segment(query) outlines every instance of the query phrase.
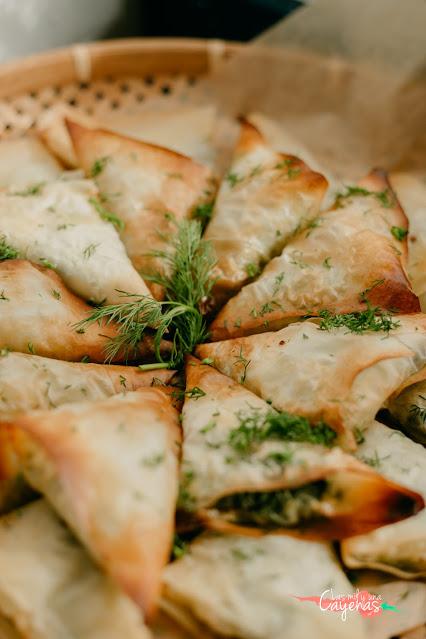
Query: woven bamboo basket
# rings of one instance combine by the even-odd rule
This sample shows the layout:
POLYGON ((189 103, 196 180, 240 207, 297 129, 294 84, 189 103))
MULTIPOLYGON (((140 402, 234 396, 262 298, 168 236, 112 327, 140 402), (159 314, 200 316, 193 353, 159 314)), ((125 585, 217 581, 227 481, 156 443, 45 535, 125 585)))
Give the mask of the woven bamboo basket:
POLYGON ((133 111, 146 106, 152 98, 175 96, 184 93, 187 101, 198 78, 207 72, 220 59, 229 55, 241 45, 229 44, 219 41, 172 39, 128 39, 76 45, 4 64, 0 68, 0 134, 2 138, 19 136, 29 130, 37 130, 39 119, 46 111, 59 103, 96 117, 98 113, 116 112, 130 107, 133 111))

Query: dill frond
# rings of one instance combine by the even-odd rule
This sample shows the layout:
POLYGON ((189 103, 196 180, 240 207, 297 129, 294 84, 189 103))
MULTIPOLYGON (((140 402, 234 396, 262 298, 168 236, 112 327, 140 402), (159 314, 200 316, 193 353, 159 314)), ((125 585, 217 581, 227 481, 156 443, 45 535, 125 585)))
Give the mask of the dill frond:
POLYGON ((75 329, 80 330, 93 323, 106 324, 116 323, 120 326, 118 334, 109 340, 105 348, 106 361, 112 361, 119 353, 123 353, 127 359, 138 357, 138 345, 142 341, 147 329, 154 330, 154 345, 157 362, 164 364, 160 351, 161 341, 166 336, 173 342, 168 365, 174 368, 182 365, 186 353, 192 352, 196 344, 205 340, 208 334, 203 312, 203 308, 206 303, 214 283, 210 276, 215 260, 211 245, 202 239, 201 223, 196 220, 186 220, 177 225, 177 235, 171 240, 169 249, 154 252, 164 263, 164 271, 145 277, 165 288, 165 301, 158 301, 148 296, 144 296, 118 291, 123 297, 123 303, 99 307, 86 319, 76 325, 75 329))

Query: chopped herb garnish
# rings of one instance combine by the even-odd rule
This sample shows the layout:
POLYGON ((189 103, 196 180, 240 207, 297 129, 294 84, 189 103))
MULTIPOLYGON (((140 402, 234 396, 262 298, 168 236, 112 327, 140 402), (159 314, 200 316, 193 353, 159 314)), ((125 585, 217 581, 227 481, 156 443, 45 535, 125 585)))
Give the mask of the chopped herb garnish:
POLYGON ((396 226, 392 226, 391 228, 391 232, 394 238, 399 241, 403 241, 407 235, 408 234, 408 230, 401 227, 396 226))
POLYGON ((41 182, 30 185, 25 189, 20 191, 13 192, 12 195, 16 196, 20 196, 24 197, 37 195, 41 193, 41 191, 45 184, 45 182, 41 182))
POLYGON ((55 299, 60 300, 61 298, 61 293, 58 291, 54 289, 52 289, 52 294, 55 299))
POLYGON ((374 191, 370 191, 367 189, 357 186, 346 186, 346 192, 336 194, 335 206, 338 207, 342 206, 342 200, 347 198, 361 196, 361 197, 372 196, 376 198, 384 208, 389 208, 395 204, 395 199, 389 189, 380 192, 374 191))
POLYGON ((119 377, 120 385, 126 388, 127 382, 126 377, 120 374, 119 377))
POLYGON ((257 276, 259 274, 260 270, 259 266, 257 264, 253 263, 249 263, 245 265, 245 270, 248 276, 248 277, 252 278, 257 276))
POLYGON ((201 221, 204 227, 208 222, 211 219, 213 210, 214 202, 206 202, 208 203, 201 204, 196 207, 193 212, 193 217, 201 221))
POLYGON ((90 357, 88 355, 84 355, 81 359, 80 362, 83 363, 90 363, 90 357))
POLYGON ((5 294, 4 290, 3 289, 0 293, 0 301, 10 301, 10 297, 9 299, 5 294))
POLYGON ((274 298, 276 294, 277 294, 281 286, 285 276, 284 272, 282 272, 276 276, 274 280, 274 286, 272 294, 274 298))
POLYGON ((92 257, 96 250, 99 245, 100 244, 90 243, 83 251, 83 255, 85 259, 90 259, 88 258, 92 257))
POLYGON ((163 453, 159 453, 153 455, 149 457, 143 458, 141 461, 142 465, 151 468, 157 467, 159 465, 165 460, 165 456, 163 453))
POLYGON ((286 169, 287 173, 287 177, 290 179, 294 178, 300 175, 301 171, 299 167, 294 168, 293 165, 296 160, 288 158, 276 164, 274 168, 278 170, 286 169))
POLYGON ((217 422, 213 420, 210 420, 204 427, 200 429, 200 433, 203 434, 205 434, 216 428, 217 424, 217 422))
POLYGON ((238 184, 239 182, 243 181, 244 178, 235 173, 231 172, 232 173, 227 174, 225 178, 226 180, 229 184, 231 188, 232 188, 238 184))
POLYGON ((7 244, 5 236, 1 236, 0 239, 0 261, 11 259, 15 259, 19 258, 19 252, 9 245, 7 244))
POLYGON ((95 160, 90 170, 90 176, 93 178, 97 177, 104 169, 107 163, 108 163, 110 159, 108 156, 105 156, 95 160))
POLYGON ((92 197, 93 198, 89 198, 89 202, 96 210, 102 219, 108 222, 113 224, 119 231, 123 230, 125 226, 124 222, 114 213, 108 209, 96 198, 92 197))
POLYGON ((241 345, 239 355, 235 357, 235 361, 233 365, 241 365, 243 369, 242 375, 241 375, 240 379, 240 383, 244 383, 246 379, 247 371, 249 365, 250 365, 251 361, 246 359, 243 355, 242 349, 241 345))
POLYGON ((213 358, 207 357, 200 361, 204 365, 212 365, 214 362, 213 358))
POLYGON ((332 267, 330 262, 331 258, 332 257, 326 257, 323 262, 323 266, 328 269, 331 269, 332 267))
POLYGON ((360 334, 370 331, 381 332, 387 333, 391 330, 398 328, 401 322, 394 320, 390 313, 383 311, 378 307, 369 306, 365 311, 343 314, 334 314, 327 310, 323 310, 318 313, 321 319, 318 329, 328 331, 337 328, 345 327, 350 332, 360 334))
POLYGON ((174 559, 179 559, 187 553, 189 549, 187 543, 176 533, 175 532, 174 539, 172 553, 174 559))
POLYGON ((54 270, 57 267, 46 258, 41 257, 39 260, 40 264, 46 268, 54 270))
POLYGON ((197 400, 198 399, 207 395, 206 394, 202 389, 197 386, 194 387, 185 391, 185 396, 191 399, 197 400))
POLYGON ((34 346, 32 342, 29 342, 27 346, 28 347, 28 351, 32 354, 35 355, 35 350, 34 346))
POLYGON ((366 456, 362 457, 362 461, 373 468, 379 468, 383 460, 389 458, 389 455, 382 458, 379 457, 377 450, 374 450, 374 455, 370 457, 366 456))
POLYGON ((190 493, 190 486, 195 477, 194 470, 186 470, 182 475, 179 488, 178 507, 185 510, 192 510, 194 503, 194 499, 190 493))
POLYGON ((311 425, 307 418, 285 412, 277 413, 271 411, 265 414, 257 410, 254 410, 250 413, 241 412, 237 414, 239 421, 239 426, 230 432, 228 442, 235 451, 244 456, 252 454, 260 444, 266 441, 281 441, 306 442, 330 447, 334 444, 337 434, 327 423, 321 421, 315 424, 311 425))
POLYGON ((363 432, 364 431, 357 427, 354 430, 354 432, 355 440, 358 445, 364 443, 365 441, 365 437, 363 432))

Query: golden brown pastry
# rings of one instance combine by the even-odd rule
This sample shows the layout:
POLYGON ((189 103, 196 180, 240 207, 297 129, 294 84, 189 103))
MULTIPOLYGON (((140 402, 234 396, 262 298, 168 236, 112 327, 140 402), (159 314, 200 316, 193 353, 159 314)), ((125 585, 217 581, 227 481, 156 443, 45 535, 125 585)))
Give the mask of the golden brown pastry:
POLYGON ((168 559, 172 542, 178 482, 178 452, 180 441, 178 415, 167 392, 159 386, 119 395, 99 402, 72 404, 48 411, 36 411, 13 420, 9 426, 15 435, 16 447, 24 476, 32 486, 44 495, 102 567, 142 609, 149 618, 155 610, 160 592, 161 571, 168 559))
MULTIPOLYGON (((121 236, 129 256, 138 271, 144 273, 163 271, 164 261, 149 254, 167 248, 168 236, 176 230, 173 220, 178 221, 190 217, 198 205, 211 201, 213 194, 212 174, 209 169, 176 152, 129 138, 104 130, 86 128, 77 123, 68 121, 68 127, 79 164, 88 174, 94 177, 110 208, 124 223, 121 236)), ((158 296, 160 289, 153 284, 152 289, 158 296)))
MULTIPOLYGON (((403 521, 376 530, 366 535, 353 537, 344 541, 342 545, 342 554, 345 564, 352 568, 368 567, 391 573, 401 578, 426 578, 426 511, 422 510, 418 514, 403 521)), ((363 439, 357 451, 357 457, 373 466, 375 470, 387 478, 409 488, 414 489, 426 498, 426 451, 423 446, 412 441, 399 431, 393 430, 378 422, 374 422, 362 434, 363 439)))
POLYGON ((211 358, 216 368, 242 384, 278 409, 307 417, 313 423, 324 420, 339 434, 339 441, 344 447, 354 448, 357 429, 371 422, 384 403, 405 380, 425 366, 426 351, 425 346, 426 316, 421 314, 398 316, 398 325, 387 332, 379 331, 351 332, 345 326, 321 331, 318 319, 293 324, 279 331, 219 342, 199 345, 196 350, 199 359, 211 358))
MULTIPOLYGON (((135 604, 122 593, 115 583, 97 567, 82 547, 45 501, 40 500, 0 519, 0 613, 15 631, 11 638, 20 637, 27 639, 125 639, 148 639, 152 636, 144 624, 142 614, 135 604)), ((7 639, 2 633, 3 628, 0 623, 0 638, 7 639)))
POLYGON ((79 179, 60 179, 55 181, 32 185, 25 190, 0 192, 0 240, 18 252, 19 257, 44 265, 48 265, 60 275, 69 289, 84 299, 97 303, 106 302, 110 304, 122 302, 122 292, 140 295, 149 295, 149 290, 130 262, 117 231, 122 223, 101 201, 98 190, 93 181, 79 179))
POLYGON ((2 427, 1 422, 31 410, 48 410, 65 404, 86 401, 98 401, 118 393, 132 391, 142 387, 166 384, 175 372, 170 370, 142 371, 136 367, 67 362, 19 353, 6 353, 0 357, 0 513, 6 512, 26 502, 31 494, 28 485, 23 481, 18 460, 13 447, 13 441, 8 428, 2 427))
POLYGON ((348 192, 337 198, 335 207, 317 218, 310 228, 285 247, 281 255, 270 262, 257 280, 243 288, 239 294, 230 300, 214 320, 210 329, 213 341, 280 328, 304 316, 317 315, 324 310, 340 314, 366 310, 368 305, 398 313, 412 313, 420 310, 419 300, 413 292, 405 271, 407 252, 407 237, 408 222, 384 173, 376 170, 360 181, 356 187, 348 187, 348 192))
POLYGON ((296 232, 309 226, 319 213, 322 199, 327 188, 327 180, 321 175, 313 171, 299 159, 273 151, 255 127, 247 122, 242 122, 240 136, 228 174, 224 178, 217 197, 212 217, 204 237, 211 241, 218 257, 217 268, 214 275, 218 278, 213 291, 216 302, 222 303, 238 291, 247 282, 258 274, 266 262, 279 253, 296 232))
MULTIPOLYGON (((80 322, 87 319, 93 312, 93 308, 66 288, 60 277, 51 269, 18 258, 0 262, 0 348, 70 361, 79 361, 84 358, 97 362, 104 362, 106 358, 106 346, 118 333, 117 323, 102 324, 94 323, 84 328, 75 326, 80 322)), ((114 360, 123 361, 127 358, 143 357, 152 352, 152 342, 148 337, 139 344, 138 353, 118 353, 114 360)))
POLYGON ((335 445, 336 433, 324 422, 311 426, 306 419, 287 413, 279 413, 263 400, 208 365, 204 365, 194 358, 189 358, 186 368, 186 396, 182 414, 183 441, 181 481, 181 507, 194 513, 209 526, 224 531, 255 536, 270 531, 324 540, 343 538, 408 517, 424 505, 421 497, 395 483, 386 481, 367 465, 359 462, 335 445))
POLYGON ((323 542, 310 542, 285 536, 267 535, 260 538, 252 538, 235 535, 204 534, 189 546, 189 552, 166 568, 163 577, 165 588, 161 604, 163 609, 196 638, 215 636, 248 639, 342 639, 342 628, 346 639, 364 639, 368 637, 361 614, 348 611, 347 621, 343 622, 340 614, 321 610, 319 606, 310 601, 299 601, 297 597, 318 597, 326 591, 347 595, 355 591, 344 573, 331 546, 323 542))

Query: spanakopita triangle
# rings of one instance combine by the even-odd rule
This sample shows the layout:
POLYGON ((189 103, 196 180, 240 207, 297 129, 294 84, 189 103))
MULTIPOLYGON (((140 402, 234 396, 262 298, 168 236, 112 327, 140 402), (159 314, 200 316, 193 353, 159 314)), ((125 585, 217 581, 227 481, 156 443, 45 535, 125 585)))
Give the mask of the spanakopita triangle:
MULTIPOLYGON (((342 554, 344 562, 349 568, 358 568, 365 567, 388 572, 402 578, 426 578, 426 554, 425 550, 426 528, 426 511, 422 510, 418 514, 403 521, 376 530, 366 535, 352 537, 342 543, 342 554)), ((423 446, 412 441, 401 432, 390 428, 378 422, 375 422, 362 432, 363 439, 356 454, 358 458, 370 464, 385 477, 402 485, 416 490, 426 498, 426 451, 423 446)))
MULTIPOLYGON (((81 325, 93 312, 93 308, 69 290, 55 271, 50 268, 37 265, 28 261, 19 259, 8 259, 0 263, 0 349, 15 351, 70 361, 87 361, 104 362, 107 358, 108 352, 107 347, 119 332, 119 325, 114 321, 81 325)), ((134 352, 121 351, 115 354, 113 361, 142 358, 153 353, 153 338, 146 336, 134 352)))
POLYGON ((425 366, 426 360, 425 338, 426 332, 426 316, 421 314, 398 316, 398 322, 390 331, 364 331, 359 334, 350 332, 346 327, 328 328, 316 320, 295 323, 278 331, 207 344, 199 345, 196 350, 198 357, 211 359, 215 367, 270 403, 278 410, 286 411, 307 417, 313 423, 323 420, 337 431, 339 444, 352 450, 355 446, 357 429, 372 422, 377 412, 391 395, 409 377, 425 366))
POLYGON ((175 372, 170 370, 148 371, 141 371, 138 367, 67 362, 19 353, 4 352, 0 358, 0 513, 6 512, 26 502, 30 495, 28 486, 22 479, 19 461, 15 452, 13 433, 1 423, 15 416, 33 410, 49 410, 65 404, 86 401, 98 401, 118 393, 136 390, 142 387, 166 384, 175 372))
POLYGON ((178 458, 180 438, 178 415, 167 392, 159 387, 142 389, 97 402, 67 405, 50 411, 35 411, 25 416, 15 418, 9 425, 14 434, 16 449, 24 476, 32 486, 45 496, 101 566, 142 609, 149 618, 155 610, 160 592, 161 571, 168 559, 172 543, 178 483, 178 458))
POLYGON ((423 499, 418 495, 386 480, 366 465, 356 461, 335 445, 336 434, 324 421, 311 426, 306 418, 274 410, 270 405, 234 381, 194 358, 189 358, 186 367, 186 396, 182 414, 183 440, 181 483, 181 507, 197 514, 209 526, 223 531, 254 535, 270 531, 320 539, 338 539, 356 534, 360 530, 372 530, 387 523, 408 517, 423 507, 423 499))
POLYGON ((327 187, 327 180, 321 175, 313 171, 298 158, 277 152, 268 145, 259 131, 247 122, 243 122, 239 139, 230 168, 220 187, 213 211, 212 217, 205 234, 205 239, 210 240, 215 250, 218 261, 214 275, 217 279, 213 291, 216 303, 222 303, 234 294, 248 281, 257 275, 266 262, 281 251, 290 238, 299 230, 309 226, 320 212, 321 203, 327 187))
POLYGON ((317 316, 323 311, 340 314, 365 310, 369 307, 376 307, 398 313, 411 313, 420 311, 419 301, 411 288, 406 272, 408 222, 384 173, 376 170, 338 197, 333 208, 316 219, 310 228, 301 233, 285 247, 280 256, 273 259, 256 281, 244 287, 239 294, 230 300, 213 321, 210 329, 212 341, 280 328, 304 316, 317 316))
MULTIPOLYGON (((318 596, 332 588, 335 593, 351 594, 355 590, 342 570, 334 551, 328 543, 310 542, 285 536, 267 535, 255 539, 236 535, 203 534, 190 545, 189 552, 166 568, 163 579, 165 586, 161 607, 187 629, 195 637, 211 637, 207 632, 212 631, 214 636, 234 637, 240 639, 302 639, 342 639, 342 620, 339 613, 322 610, 312 602, 301 601, 297 598, 318 596)), ((368 636, 361 615, 352 610, 344 624, 344 636, 348 639, 364 639, 368 636)))
POLYGON ((20 191, 8 191, 0 193, 0 240, 17 252, 18 256, 55 269, 70 289, 82 298, 95 303, 119 303, 123 301, 123 292, 138 295, 149 295, 149 290, 129 260, 116 228, 121 228, 122 221, 109 210, 107 204, 101 201, 97 187, 92 181, 72 179, 37 184, 20 191))
MULTIPOLYGON (((24 637, 30 639, 123 639, 149 639, 152 635, 144 624, 141 611, 93 562, 87 553, 45 501, 39 500, 0 519, 0 614, 19 632, 11 637, 24 637)), ((2 628, 0 624, 0 635, 3 639, 2 628)))
MULTIPOLYGON (((164 261, 155 252, 167 250, 170 238, 176 231, 175 223, 195 215, 197 207, 210 204, 214 194, 214 183, 210 169, 182 155, 168 149, 129 138, 104 130, 87 128, 67 120, 68 127, 79 164, 88 174, 94 176, 102 193, 107 195, 109 208, 125 223, 120 233, 128 254, 138 272, 150 274, 164 271, 164 261)), ((161 288, 152 283, 151 288, 157 297, 161 296, 161 288)))

